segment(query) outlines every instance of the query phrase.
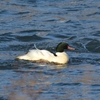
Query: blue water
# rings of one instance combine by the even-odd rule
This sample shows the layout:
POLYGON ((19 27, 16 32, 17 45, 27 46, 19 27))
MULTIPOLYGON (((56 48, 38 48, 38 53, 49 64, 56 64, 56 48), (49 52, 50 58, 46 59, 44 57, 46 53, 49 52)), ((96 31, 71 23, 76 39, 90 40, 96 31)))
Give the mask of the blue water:
POLYGON ((0 3, 0 100, 99 100, 100 96, 100 1, 98 0, 1 0, 0 3), (40 49, 46 49, 51 51, 55 51, 55 48, 58 43, 63 41, 66 42, 72 46, 77 49, 74 51, 65 51, 69 56, 70 60, 67 64, 60 66, 51 64, 39 63, 34 63, 26 61, 18 60, 14 59, 18 56, 26 53, 30 49, 34 49, 34 43, 40 49))

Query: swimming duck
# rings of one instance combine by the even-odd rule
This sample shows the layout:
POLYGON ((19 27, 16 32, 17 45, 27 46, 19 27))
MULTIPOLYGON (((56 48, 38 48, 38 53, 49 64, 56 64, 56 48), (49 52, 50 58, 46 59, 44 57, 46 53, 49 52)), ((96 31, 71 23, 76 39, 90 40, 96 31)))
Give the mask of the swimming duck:
POLYGON ((74 48, 70 47, 67 43, 63 42, 62 42, 58 44, 56 48, 56 53, 51 53, 50 51, 46 50, 42 50, 35 48, 37 49, 29 50, 29 52, 27 54, 20 56, 17 57, 17 59, 28 60, 36 62, 48 62, 53 63, 51 62, 58 64, 63 64, 67 63, 69 59, 68 56, 64 51, 65 49, 74 50, 74 48))

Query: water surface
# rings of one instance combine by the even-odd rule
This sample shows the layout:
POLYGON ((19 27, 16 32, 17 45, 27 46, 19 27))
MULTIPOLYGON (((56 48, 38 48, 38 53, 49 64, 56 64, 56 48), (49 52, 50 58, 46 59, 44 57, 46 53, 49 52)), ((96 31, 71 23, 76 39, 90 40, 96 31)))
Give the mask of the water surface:
POLYGON ((45 0, 1 0, 0 3, 0 100, 99 100, 100 96, 100 4, 99 0, 45 0), (66 65, 61 66, 50 64, 38 63, 34 63, 26 61, 21 61, 15 60, 15 56, 21 55, 25 53, 30 49, 34 49, 34 43, 40 49, 46 49, 51 51, 55 51, 55 48, 58 43, 63 41, 68 43, 77 49, 74 51, 65 51, 68 53, 70 60, 66 65))

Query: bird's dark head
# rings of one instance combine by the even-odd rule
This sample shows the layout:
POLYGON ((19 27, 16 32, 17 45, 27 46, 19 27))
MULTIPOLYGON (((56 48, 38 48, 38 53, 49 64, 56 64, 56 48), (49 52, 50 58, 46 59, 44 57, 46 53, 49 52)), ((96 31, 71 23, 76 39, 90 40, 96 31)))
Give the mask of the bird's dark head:
POLYGON ((58 44, 56 48, 56 52, 63 52, 65 49, 70 50, 74 50, 76 49, 71 47, 71 45, 70 47, 68 43, 62 42, 58 44))

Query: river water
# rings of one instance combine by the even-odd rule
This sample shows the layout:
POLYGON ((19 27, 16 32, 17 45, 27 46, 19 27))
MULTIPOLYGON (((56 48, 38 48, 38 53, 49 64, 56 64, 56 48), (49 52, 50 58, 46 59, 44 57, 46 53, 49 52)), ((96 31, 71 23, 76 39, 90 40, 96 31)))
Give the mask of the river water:
POLYGON ((0 0, 0 100, 99 100, 100 98, 100 0, 0 0), (16 56, 24 54, 30 49, 34 49, 34 44, 41 49, 46 49, 52 51, 54 51, 57 44, 62 41, 68 43, 76 49, 75 51, 66 51, 68 54, 70 59, 68 63, 64 65, 60 66, 51 64, 38 63, 34 63, 27 61, 19 60, 15 60, 16 56))

